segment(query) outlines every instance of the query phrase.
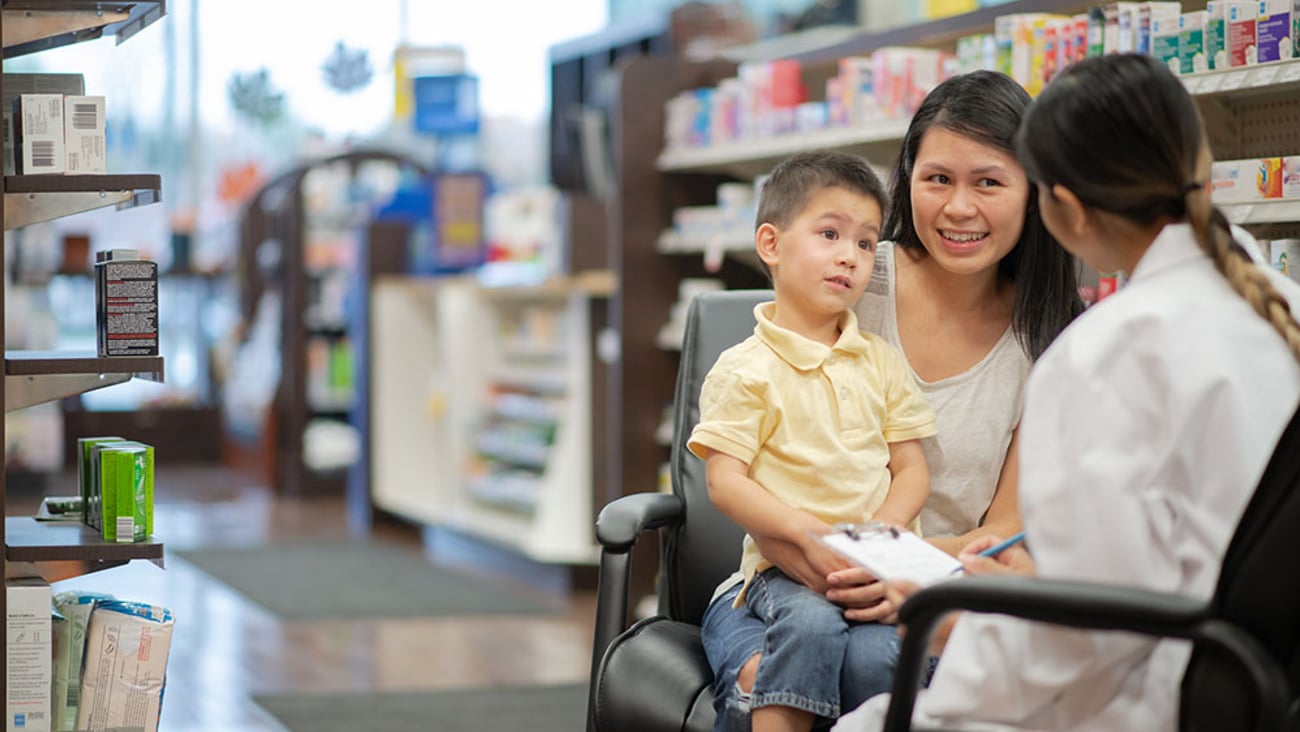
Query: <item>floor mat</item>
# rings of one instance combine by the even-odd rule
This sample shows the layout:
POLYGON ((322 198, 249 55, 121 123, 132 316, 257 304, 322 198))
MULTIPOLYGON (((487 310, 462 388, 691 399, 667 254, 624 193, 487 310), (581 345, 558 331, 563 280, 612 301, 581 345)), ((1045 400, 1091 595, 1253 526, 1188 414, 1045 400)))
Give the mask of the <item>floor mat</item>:
POLYGON ((255 696, 254 700, 292 732, 410 732, 417 729, 438 732, 577 732, 585 728, 587 687, 583 685, 561 685, 462 690, 418 691, 380 693, 292 694, 255 696))
POLYGON ((397 618, 505 614, 536 614, 560 611, 559 603, 543 595, 506 585, 491 578, 478 578, 465 572, 434 565, 416 553, 374 543, 337 541, 263 545, 245 548, 215 548, 177 551, 176 555, 285 620, 397 618))

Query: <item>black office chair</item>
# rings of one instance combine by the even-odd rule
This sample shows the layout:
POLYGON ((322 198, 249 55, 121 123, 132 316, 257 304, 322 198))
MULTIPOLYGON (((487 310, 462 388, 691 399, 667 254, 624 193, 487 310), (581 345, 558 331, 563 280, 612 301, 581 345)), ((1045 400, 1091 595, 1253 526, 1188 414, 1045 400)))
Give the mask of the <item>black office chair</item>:
POLYGON ((1151 636, 1192 640, 1193 652, 1181 684, 1179 729, 1183 732, 1300 732, 1300 572, 1293 566, 1300 555, 1300 411, 1285 430, 1228 547, 1214 595, 1208 602, 1178 595, 1087 583, 1018 578, 971 578, 932 586, 915 593, 900 609, 900 623, 907 624, 885 727, 886 732, 911 730, 911 715, 926 662, 928 638, 937 623, 948 611, 961 610, 1002 614, 1083 629, 1130 631, 1151 636))
POLYGON ((596 534, 601 546, 596 625, 588 711, 588 729, 610 732, 711 731, 714 720, 712 674, 700 641, 700 622, 715 587, 739 566, 743 530, 714 508, 708 498, 703 463, 685 448, 685 442, 698 419, 698 397, 702 381, 722 351, 746 338, 754 329, 753 307, 772 298, 771 290, 738 290, 699 294, 689 307, 675 394, 674 436, 671 451, 672 494, 646 493, 629 495, 608 504, 597 517, 596 534), (660 540, 659 614, 627 627, 629 553, 639 534, 657 528, 660 540))

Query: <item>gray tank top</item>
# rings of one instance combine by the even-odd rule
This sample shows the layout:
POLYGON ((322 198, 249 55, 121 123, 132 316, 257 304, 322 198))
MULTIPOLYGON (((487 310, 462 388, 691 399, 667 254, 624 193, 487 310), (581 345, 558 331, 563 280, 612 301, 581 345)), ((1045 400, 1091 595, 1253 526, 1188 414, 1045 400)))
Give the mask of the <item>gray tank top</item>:
MULTIPOLYGON (((921 441, 931 476, 931 493, 920 516, 924 537, 958 536, 978 526, 991 502, 1014 429, 1020 421, 1024 382, 1032 362, 1009 327, 984 358, 963 373, 934 382, 924 381, 911 370, 936 415, 938 435, 921 441)), ((880 243, 871 280, 856 308, 860 328, 877 334, 903 352, 897 324, 894 253, 892 242, 880 243)))

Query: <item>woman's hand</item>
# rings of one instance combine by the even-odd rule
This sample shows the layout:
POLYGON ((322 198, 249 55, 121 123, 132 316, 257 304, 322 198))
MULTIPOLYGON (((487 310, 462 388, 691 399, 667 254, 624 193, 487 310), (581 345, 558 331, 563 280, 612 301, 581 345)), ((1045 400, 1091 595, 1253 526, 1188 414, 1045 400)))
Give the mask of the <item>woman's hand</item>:
POLYGON ((986 575, 1012 575, 1031 576, 1036 575, 1036 565, 1022 543, 1005 549, 995 557, 978 556, 980 552, 998 544, 1002 539, 994 536, 983 536, 973 541, 964 548, 958 556, 966 573, 971 576, 986 575))
POLYGON ((762 555, 780 569, 788 576, 819 593, 825 594, 829 588, 828 576, 849 566, 848 562, 818 541, 810 541, 799 543, 776 538, 751 535, 762 555))

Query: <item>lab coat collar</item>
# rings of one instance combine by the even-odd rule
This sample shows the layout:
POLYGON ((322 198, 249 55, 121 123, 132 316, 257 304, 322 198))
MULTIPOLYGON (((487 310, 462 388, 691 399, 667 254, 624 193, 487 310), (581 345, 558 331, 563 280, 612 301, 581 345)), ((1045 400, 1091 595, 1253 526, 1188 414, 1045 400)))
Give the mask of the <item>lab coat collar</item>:
POLYGON ((779 357, 798 370, 813 370, 821 367, 835 350, 863 356, 869 355, 869 347, 865 338, 860 331, 855 313, 851 310, 845 311, 839 322, 840 335, 833 347, 828 347, 793 331, 778 326, 770 320, 775 307, 774 301, 757 305, 754 310, 756 324, 754 334, 779 357))
POLYGON ((1208 258, 1196 242, 1194 233, 1190 224, 1184 223, 1171 223, 1164 227, 1143 255, 1129 277, 1130 282, 1152 277, 1160 272, 1170 270, 1192 260, 1208 258))

